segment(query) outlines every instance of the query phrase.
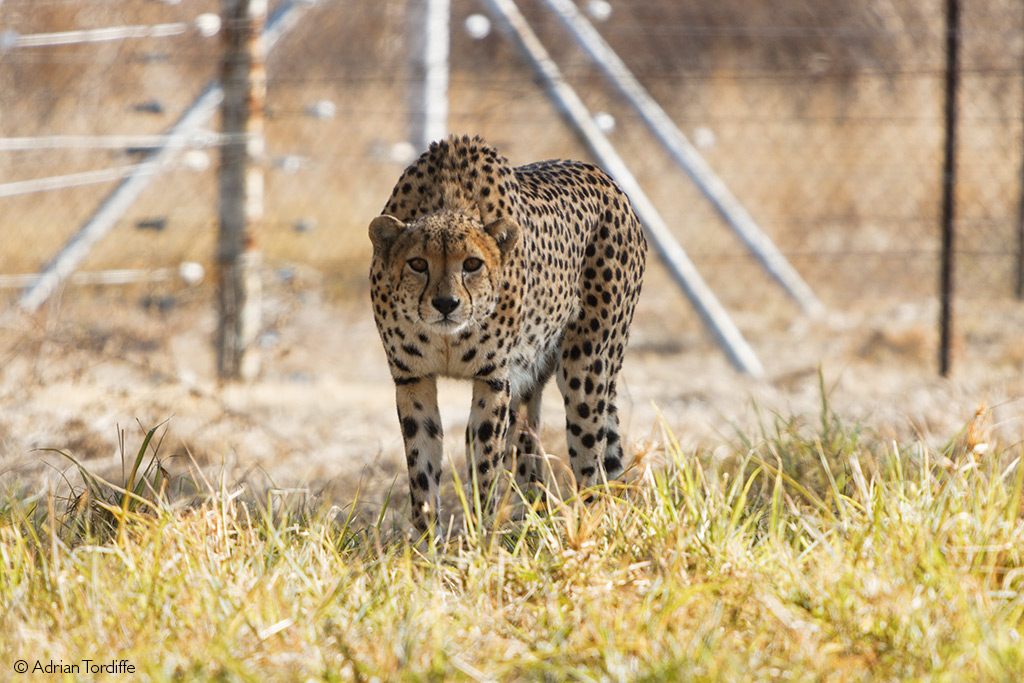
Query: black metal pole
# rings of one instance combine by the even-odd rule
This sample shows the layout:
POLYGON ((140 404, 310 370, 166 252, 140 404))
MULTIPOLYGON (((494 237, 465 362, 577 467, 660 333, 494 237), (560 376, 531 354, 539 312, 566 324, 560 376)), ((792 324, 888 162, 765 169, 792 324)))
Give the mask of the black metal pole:
POLYGON ((954 202, 956 161, 957 99, 959 83, 959 68, 958 64, 959 50, 960 8, 958 0, 946 0, 946 56, 945 101, 945 138, 942 183, 942 205, 941 209, 942 243, 940 282, 940 298, 941 302, 940 325, 939 370, 943 378, 950 374, 952 362, 951 354, 953 317, 952 309, 954 264, 954 202))
POLYGON ((1024 147, 1022 147, 1021 161, 1019 179, 1019 189, 1017 227, 1016 281, 1015 293, 1018 300, 1024 300, 1024 147))
POLYGON ((1024 148, 1022 148, 1022 155, 1020 173, 1020 179, 1018 209, 1017 232, 1016 278, 1016 286, 1015 293, 1018 300, 1024 300, 1024 148))

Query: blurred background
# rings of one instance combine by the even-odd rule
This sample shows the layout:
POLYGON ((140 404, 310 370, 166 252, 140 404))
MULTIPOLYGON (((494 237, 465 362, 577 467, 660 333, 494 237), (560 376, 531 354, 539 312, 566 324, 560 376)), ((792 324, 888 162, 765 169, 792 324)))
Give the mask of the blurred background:
MULTIPOLYGON (((330 478, 342 459, 400 478, 399 443, 387 377, 367 307, 368 221, 379 212, 401 170, 413 159, 411 90, 419 82, 412 55, 422 16, 409 0, 270 2, 270 15, 291 8, 297 17, 267 56, 265 217, 257 232, 264 263, 263 372, 256 386, 220 388, 211 369, 212 270, 217 232, 217 146, 213 136, 194 135, 87 253, 74 276, 34 314, 20 310, 18 299, 37 274, 86 223, 146 151, 145 137, 164 134, 217 77, 223 46, 215 25, 222 7, 214 0, 3 0, 0 4, 0 359, 0 450, 10 471, 31 471, 36 446, 74 449, 110 458, 118 428, 170 419, 186 449, 212 460, 304 463, 296 479, 330 478), (114 27, 151 27, 148 38, 42 40, 39 35, 114 27)), ((826 315, 809 319, 772 280, 542 0, 519 0, 518 6, 764 364, 766 380, 739 377, 721 357, 654 254, 627 372, 637 432, 656 434, 653 401, 679 431, 711 439, 753 400, 773 408, 814 404, 818 371, 851 397, 851 415, 919 433, 963 423, 978 405, 999 408, 995 423, 1019 436, 1017 379, 1024 364, 1020 273, 1024 255, 1024 5, 1014 0, 962 0, 956 133, 953 382, 937 380, 947 5, 943 0, 711 0, 577 1, 577 5, 825 304, 826 315)), ((594 160, 481 1, 451 0, 447 129, 484 136, 515 164, 560 157, 594 160)), ((458 425, 468 405, 457 396, 448 415, 458 425)), ((218 130, 216 115, 202 130, 218 130)))

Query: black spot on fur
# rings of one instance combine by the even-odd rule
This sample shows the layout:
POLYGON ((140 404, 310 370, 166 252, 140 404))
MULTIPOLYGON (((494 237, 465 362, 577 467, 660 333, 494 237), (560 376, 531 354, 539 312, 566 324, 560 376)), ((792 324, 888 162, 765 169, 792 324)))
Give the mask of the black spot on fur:
POLYGON ((421 351, 416 347, 410 344, 406 344, 401 347, 403 351, 410 355, 418 357, 422 357, 423 355, 421 351))
POLYGON ((494 425, 489 421, 485 421, 480 424, 477 433, 478 438, 482 441, 487 441, 494 435, 494 425))

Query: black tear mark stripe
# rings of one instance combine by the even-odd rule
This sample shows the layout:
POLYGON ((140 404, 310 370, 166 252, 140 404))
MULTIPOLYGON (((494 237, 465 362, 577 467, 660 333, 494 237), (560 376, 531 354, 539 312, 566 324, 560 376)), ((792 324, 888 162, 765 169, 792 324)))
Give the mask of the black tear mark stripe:
MULTIPOLYGON (((418 311, 422 309, 423 303, 429 289, 431 277, 429 266, 428 266, 426 282, 418 298, 418 311)), ((427 246, 428 238, 425 233, 422 240, 422 247, 423 253, 427 252, 427 246)), ((404 278, 405 270, 403 267, 402 271, 402 275, 404 278)))

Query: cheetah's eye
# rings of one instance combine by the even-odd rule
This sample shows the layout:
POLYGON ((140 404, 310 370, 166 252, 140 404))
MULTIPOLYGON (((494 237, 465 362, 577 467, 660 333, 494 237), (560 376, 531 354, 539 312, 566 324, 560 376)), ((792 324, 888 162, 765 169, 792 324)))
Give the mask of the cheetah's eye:
POLYGON ((413 258, 408 261, 408 264, 411 269, 416 272, 421 273, 426 271, 428 266, 427 261, 422 258, 413 258))
POLYGON ((476 272, 482 267, 483 263, 482 259, 474 257, 470 257, 464 261, 463 267, 466 272, 476 272))

